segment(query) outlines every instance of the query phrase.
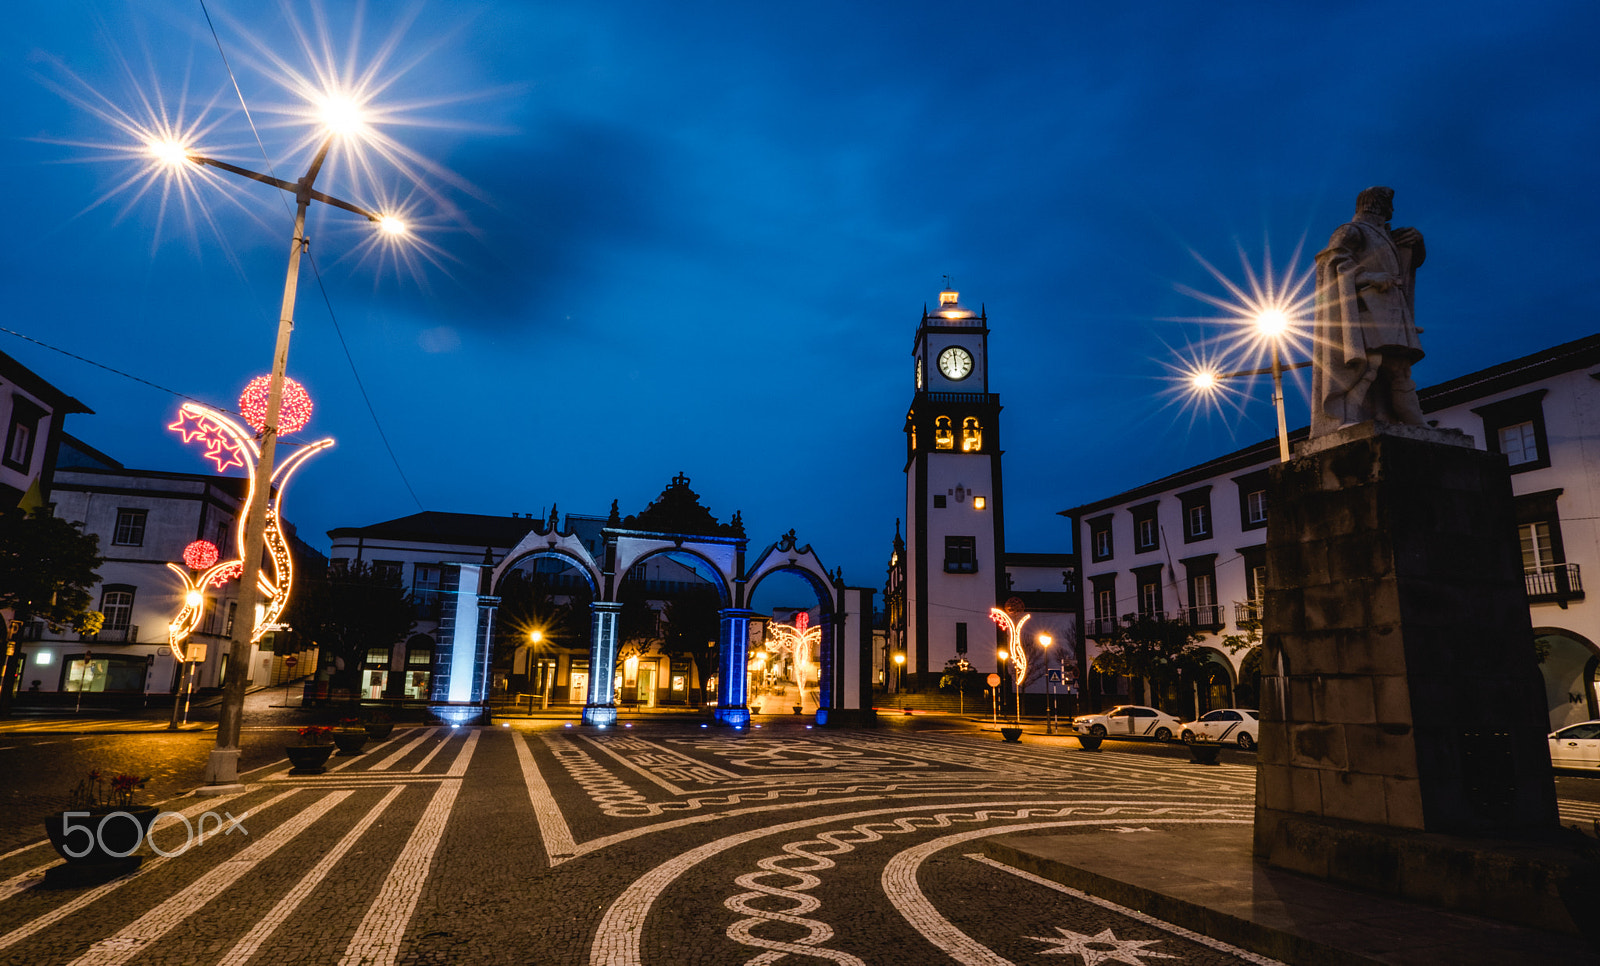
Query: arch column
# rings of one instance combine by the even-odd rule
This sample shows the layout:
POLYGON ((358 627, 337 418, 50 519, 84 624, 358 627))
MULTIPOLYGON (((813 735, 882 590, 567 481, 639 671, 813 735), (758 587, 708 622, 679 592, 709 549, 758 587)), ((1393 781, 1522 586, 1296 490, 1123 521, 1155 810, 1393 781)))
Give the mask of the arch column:
POLYGON ((592 620, 592 639, 590 655, 590 675, 588 696, 582 715, 582 723, 604 727, 616 723, 617 709, 614 698, 614 680, 618 647, 618 622, 623 605, 619 602, 596 601, 591 604, 592 620))
POLYGON ((835 676, 839 661, 837 650, 844 621, 844 615, 824 612, 819 619, 818 691, 817 695, 818 707, 815 718, 818 725, 826 725, 831 710, 835 708, 836 681, 835 676))
POLYGON ((751 715, 747 705, 748 693, 748 671, 749 621, 757 612, 741 608, 729 608, 720 611, 717 708, 713 717, 720 723, 742 729, 749 724, 751 715))

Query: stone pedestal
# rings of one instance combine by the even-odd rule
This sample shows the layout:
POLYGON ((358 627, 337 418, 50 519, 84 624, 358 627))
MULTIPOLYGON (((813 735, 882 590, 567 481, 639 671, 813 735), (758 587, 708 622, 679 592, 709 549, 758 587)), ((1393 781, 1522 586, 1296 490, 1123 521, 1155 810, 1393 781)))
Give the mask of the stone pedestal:
MULTIPOLYGON (((1519 554, 1509 476, 1502 457, 1473 449, 1467 436, 1418 428, 1365 424, 1304 444, 1291 462, 1275 469, 1269 494, 1268 579, 1263 626, 1262 708, 1254 849, 1268 863, 1386 891, 1417 891, 1391 881, 1401 839, 1415 849, 1418 834, 1438 833, 1453 842, 1549 838, 1559 828, 1545 736, 1548 730, 1519 554)), ((1441 856, 1461 850, 1440 840, 1441 856)))

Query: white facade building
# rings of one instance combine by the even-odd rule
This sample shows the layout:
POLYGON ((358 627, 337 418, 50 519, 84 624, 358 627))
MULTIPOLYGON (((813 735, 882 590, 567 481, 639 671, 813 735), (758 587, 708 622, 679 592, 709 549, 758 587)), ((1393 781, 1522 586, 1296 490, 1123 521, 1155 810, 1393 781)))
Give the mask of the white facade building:
MULTIPOLYGON (((1541 653, 1552 728, 1600 716, 1600 690, 1596 684, 1600 653, 1600 604, 1587 601, 1581 577, 1600 570, 1600 344, 1599 334, 1498 365, 1419 392, 1429 424, 1466 432, 1480 448, 1503 453, 1510 464, 1531 616, 1541 653)), ((1089 663, 1121 617, 1137 613, 1183 617, 1202 633, 1211 657, 1212 677, 1193 694, 1161 696, 1181 713, 1255 702, 1252 627, 1257 627, 1266 572, 1267 470, 1277 459, 1276 440, 1268 440, 1137 488, 1061 512, 1072 519, 1075 544, 1081 549, 1084 628, 1089 663), (1228 647, 1226 637, 1246 646, 1228 647)), ((1102 706, 1139 697, 1125 690, 1127 683, 1085 667, 1085 700, 1102 706)))
MULTIPOLYGON (((52 496, 57 518, 83 524, 83 532, 97 536, 102 562, 90 606, 106 615, 102 631, 89 636, 34 620, 19 634, 25 655, 20 687, 38 692, 171 693, 179 687, 179 664, 168 645, 168 626, 182 606, 185 584, 167 565, 182 562, 185 548, 198 539, 208 541, 226 555, 235 553, 236 524, 246 483, 243 478, 131 469, 68 435, 63 437, 55 470, 52 496)), ((220 687, 225 669, 237 594, 237 580, 205 592, 204 617, 189 643, 203 645, 205 653, 191 684, 197 688, 220 687)), ((295 654, 298 673, 285 667, 286 654, 274 650, 252 646, 249 675, 252 683, 276 683, 315 667, 314 656, 295 654)), ((299 558, 310 551, 293 538, 293 526, 285 524, 299 558)))

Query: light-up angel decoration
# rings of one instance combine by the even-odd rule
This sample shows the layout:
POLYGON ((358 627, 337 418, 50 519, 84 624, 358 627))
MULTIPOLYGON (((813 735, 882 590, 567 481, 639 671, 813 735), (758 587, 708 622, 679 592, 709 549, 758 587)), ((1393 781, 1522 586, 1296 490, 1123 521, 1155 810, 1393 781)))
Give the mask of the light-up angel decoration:
MULTIPOLYGON (((311 457, 335 444, 333 439, 327 438, 305 445, 278 464, 271 472, 264 541, 270 568, 261 570, 257 581, 261 599, 250 641, 256 642, 277 623, 288 602, 293 581, 293 560, 281 523, 281 508, 290 477, 311 457)), ((248 506, 256 487, 260 450, 254 433, 219 411, 190 400, 180 407, 178 419, 167 427, 181 435, 184 443, 199 441, 220 474, 235 466, 244 469, 249 482, 242 506, 248 506)), ((204 614, 204 589, 223 585, 242 574, 242 559, 219 560, 220 554, 208 543, 199 540, 184 551, 185 566, 170 562, 166 565, 184 582, 183 605, 169 625, 169 646, 177 660, 184 660, 182 644, 198 627, 204 614)), ((298 384, 286 379, 285 397, 295 402, 282 410, 280 433, 296 433, 310 419, 310 398, 298 384)), ((241 409, 253 426, 263 420, 264 412, 248 386, 241 400, 241 409)), ((246 519, 242 512, 237 522, 237 544, 243 547, 246 519)))
POLYGON ((1017 597, 1007 601, 1006 609, 991 607, 989 615, 994 622, 1008 632, 1008 653, 1013 666, 1014 691, 1019 697, 1017 709, 1017 717, 1020 722, 1020 688, 1026 677, 1028 665, 1028 656, 1021 638, 1021 629, 1031 616, 1022 612, 1022 602, 1017 597))
POLYGON ((813 646, 819 644, 821 639, 821 627, 809 628, 809 616, 807 612, 801 611, 795 615, 795 625, 773 622, 767 626, 767 649, 779 653, 788 652, 791 656, 795 683, 803 704, 806 691, 806 681, 811 675, 813 664, 811 657, 813 646))

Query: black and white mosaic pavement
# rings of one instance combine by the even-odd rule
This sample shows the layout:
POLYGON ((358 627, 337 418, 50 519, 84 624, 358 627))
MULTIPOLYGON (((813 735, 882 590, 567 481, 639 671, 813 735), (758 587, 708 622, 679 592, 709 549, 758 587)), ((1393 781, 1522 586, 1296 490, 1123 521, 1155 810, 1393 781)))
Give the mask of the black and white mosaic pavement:
POLYGON ((603 964, 940 963, 985 964, 1232 964, 1270 961, 995 862, 983 854, 986 838, 1026 833, 1132 836, 1181 824, 1248 823, 1252 815, 1254 760, 1242 755, 1216 768, 1136 749, 1087 754, 1065 739, 1008 744, 974 727, 824 731, 785 719, 745 733, 663 721, 601 731, 552 723, 493 729, 406 728, 356 758, 335 758, 324 776, 294 776, 283 761, 250 775, 246 792, 224 799, 182 798, 164 806, 196 823, 206 812, 230 815, 242 829, 214 821, 196 843, 176 816, 162 819, 141 869, 105 883, 55 889, 43 873, 59 861, 47 843, 0 854, 0 964, 62 964, 603 964))

